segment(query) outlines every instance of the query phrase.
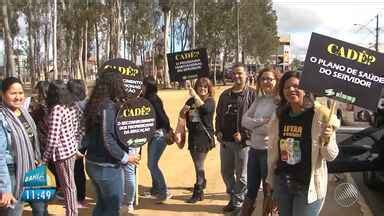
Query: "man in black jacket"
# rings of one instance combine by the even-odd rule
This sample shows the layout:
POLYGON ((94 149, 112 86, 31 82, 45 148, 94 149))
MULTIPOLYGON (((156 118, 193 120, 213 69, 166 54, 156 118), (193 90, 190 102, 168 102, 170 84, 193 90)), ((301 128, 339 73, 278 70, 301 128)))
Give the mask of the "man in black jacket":
POLYGON ((247 182, 247 169, 248 153, 249 147, 247 146, 245 141, 248 136, 246 129, 241 126, 241 122, 242 116, 250 106, 256 97, 256 91, 248 86, 247 85, 247 74, 244 65, 240 64, 233 65, 234 81, 234 85, 230 88, 224 91, 220 96, 216 111, 216 133, 217 139, 221 144, 220 152, 221 162, 221 172, 226 188, 227 193, 230 195, 230 200, 227 206, 223 208, 223 212, 229 212, 239 210, 246 194, 247 182))

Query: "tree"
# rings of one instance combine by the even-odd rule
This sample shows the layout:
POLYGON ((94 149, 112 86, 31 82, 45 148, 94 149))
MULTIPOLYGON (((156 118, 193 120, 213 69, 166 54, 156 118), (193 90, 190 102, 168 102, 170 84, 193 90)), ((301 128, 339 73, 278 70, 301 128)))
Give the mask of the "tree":
POLYGON ((12 44, 11 30, 9 25, 8 8, 8 1, 4 0, 4 2, 2 6, 2 11, 3 21, 4 33, 5 39, 4 37, 5 46, 5 50, 7 62, 7 76, 11 76, 15 77, 17 76, 16 71, 16 69, 14 57, 14 52, 12 44))
POLYGON ((53 29, 53 37, 52 41, 53 45, 53 78, 54 80, 58 79, 58 75, 57 60, 57 0, 53 0, 53 13, 52 17, 53 29))
POLYGON ((163 72, 164 76, 164 86, 165 88, 169 88, 171 86, 170 84, 170 80, 168 68, 167 55, 168 41, 169 25, 170 15, 169 17, 170 5, 170 1, 168 0, 160 0, 160 5, 164 14, 164 68, 163 72))
POLYGON ((277 17, 272 7, 272 0, 242 0, 240 9, 241 13, 241 18, 240 23, 242 47, 243 51, 250 56, 259 57, 263 60, 267 60, 278 46, 277 27, 276 25, 277 17))

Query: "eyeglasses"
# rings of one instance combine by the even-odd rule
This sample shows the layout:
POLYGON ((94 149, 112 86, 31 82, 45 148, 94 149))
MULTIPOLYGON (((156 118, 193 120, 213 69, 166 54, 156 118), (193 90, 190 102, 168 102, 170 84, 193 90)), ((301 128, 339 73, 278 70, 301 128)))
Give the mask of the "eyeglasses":
POLYGON ((267 82, 271 82, 275 80, 274 78, 268 77, 261 77, 261 81, 264 82, 269 81, 267 82))

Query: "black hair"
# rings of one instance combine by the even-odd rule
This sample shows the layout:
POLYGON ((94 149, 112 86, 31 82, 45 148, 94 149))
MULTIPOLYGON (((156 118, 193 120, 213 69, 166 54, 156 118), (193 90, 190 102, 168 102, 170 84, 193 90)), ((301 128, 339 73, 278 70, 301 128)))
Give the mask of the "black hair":
MULTIPOLYGON (((300 81, 301 77, 301 73, 297 71, 289 71, 284 73, 279 82, 279 92, 280 102, 276 110, 278 110, 276 112, 278 117, 281 118, 284 112, 285 112, 289 109, 289 105, 285 97, 284 96, 284 86, 286 81, 293 77, 299 79, 300 81)), ((314 99, 313 94, 309 93, 310 92, 305 92, 305 94, 303 104, 305 108, 309 108, 309 107, 313 106, 314 99)))
POLYGON ((239 67, 243 67, 245 72, 248 74, 246 65, 242 63, 236 63, 232 66, 232 70, 233 70, 239 67))
POLYGON ((143 81, 143 85, 144 85, 146 89, 145 90, 144 98, 146 98, 152 95, 153 95, 157 94, 158 90, 156 81, 153 76, 147 76, 149 77, 145 77, 143 81))
POLYGON ((87 130, 91 129, 94 125, 98 123, 100 119, 98 117, 100 106, 105 99, 109 99, 115 102, 120 103, 126 98, 127 94, 124 87, 122 75, 111 68, 106 68, 99 71, 95 86, 90 96, 89 101, 86 106, 85 110, 85 114, 84 123, 86 126, 87 130))
POLYGON ((51 108, 56 105, 71 105, 75 102, 73 96, 68 89, 67 86, 64 81, 60 80, 55 80, 50 83, 48 90, 47 97, 46 101, 47 101, 48 108, 51 108))
POLYGON ((69 90, 73 95, 76 101, 81 101, 85 99, 86 97, 86 86, 83 80, 77 79, 72 79, 68 81, 67 86, 69 90))
POLYGON ((44 99, 48 98, 47 97, 48 89, 50 84, 49 81, 43 80, 44 81, 40 81, 36 84, 35 88, 38 92, 39 96, 40 96, 44 99))
POLYGON ((22 85, 22 84, 21 80, 15 77, 9 77, 5 78, 2 82, 2 89, 1 89, 3 93, 4 93, 9 90, 9 89, 13 84, 18 83, 21 85, 22 85))

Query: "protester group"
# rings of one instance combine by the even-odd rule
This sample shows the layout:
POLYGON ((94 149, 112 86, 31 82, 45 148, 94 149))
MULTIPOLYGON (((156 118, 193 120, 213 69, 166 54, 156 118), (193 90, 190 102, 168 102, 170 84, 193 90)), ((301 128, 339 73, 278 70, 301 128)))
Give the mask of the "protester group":
MULTIPOLYGON (((141 96, 148 100, 154 108, 156 116, 156 130, 147 145, 148 151, 147 165, 151 175, 152 185, 146 196, 164 204, 172 197, 163 174, 159 166, 159 161, 169 142, 175 142, 180 146, 186 141, 194 165, 196 179, 191 197, 185 202, 194 203, 204 200, 204 190, 211 185, 207 182, 204 166, 208 153, 215 147, 220 148, 221 175, 228 195, 228 204, 221 209, 234 215, 250 216, 256 208, 261 208, 265 215, 270 214, 285 216, 314 216, 319 215, 326 196, 328 177, 326 161, 334 160, 339 153, 334 134, 340 123, 334 114, 326 121, 323 113, 330 113, 326 105, 319 104, 311 93, 299 88, 301 73, 293 71, 281 73, 275 69, 267 68, 259 70, 254 86, 249 85, 245 65, 236 64, 231 68, 234 75, 233 85, 221 93, 218 102, 214 98, 214 86, 208 78, 201 77, 194 81, 194 86, 188 88, 190 97, 185 99, 185 105, 179 108, 178 125, 173 129, 163 105, 168 100, 159 98, 156 80, 150 76, 144 78, 141 96), (263 206, 256 206, 257 194, 263 188, 263 206)), ((116 133, 116 116, 122 104, 127 100, 122 75, 110 67, 100 72, 93 88, 88 97, 86 84, 81 80, 59 81, 40 81, 34 89, 36 93, 30 104, 25 103, 23 84, 18 78, 8 77, 1 82, 2 100, 0 107, 0 216, 22 216, 24 203, 21 199, 24 174, 39 165, 44 164, 55 174, 57 181, 57 196, 64 199, 66 216, 78 215, 78 209, 86 206, 86 173, 90 177, 95 193, 96 204, 93 209, 93 216, 112 216, 134 211, 136 188, 136 167, 140 161, 140 151, 121 142, 116 133)), ((33 216, 48 216, 48 201, 29 201, 33 216)))

